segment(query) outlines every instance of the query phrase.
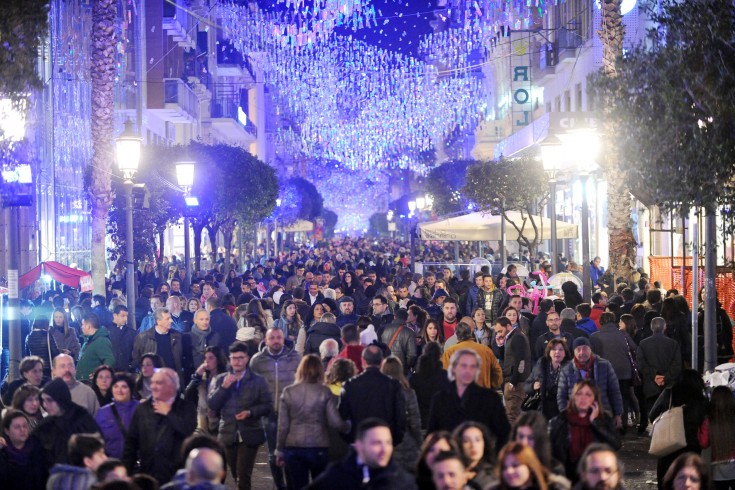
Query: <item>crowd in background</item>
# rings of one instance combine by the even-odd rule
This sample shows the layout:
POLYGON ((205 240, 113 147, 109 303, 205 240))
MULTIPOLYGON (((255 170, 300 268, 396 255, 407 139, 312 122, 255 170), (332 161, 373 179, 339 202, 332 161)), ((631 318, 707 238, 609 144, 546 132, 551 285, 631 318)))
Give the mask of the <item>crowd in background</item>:
MULTIPOLYGON (((219 262, 216 269, 188 274, 177 260, 145 265, 136 275, 137 293, 128 295, 121 277, 110 277, 106 295, 86 294, 65 286, 20 303, 24 349, 19 380, 7 380, 7 344, 3 348, 0 484, 9 488, 218 488, 229 477, 242 489, 253 488, 252 475, 259 448, 266 447, 274 486, 278 488, 419 488, 423 489, 506 488, 623 488, 623 469, 616 453, 631 430, 644 434, 649 423, 671 407, 683 406, 688 446, 658 459, 658 488, 731 488, 735 481, 735 428, 731 419, 733 395, 725 386, 709 391, 691 360, 691 315, 687 301, 675 290, 663 291, 646 280, 613 284, 596 259, 589 266, 598 270, 590 304, 574 282, 565 282, 558 295, 533 302, 522 292, 529 286, 514 264, 496 275, 486 266, 476 271, 444 265, 429 266, 421 275, 409 271, 410 253, 398 242, 348 239, 313 248, 304 246, 281 252, 276 259, 263 254, 243 264, 219 262), (131 327, 129 302, 134 300, 136 329, 131 327), (711 447, 711 461, 705 463, 698 455, 711 447)), ((718 354, 723 363, 732 357, 732 324, 723 309, 718 310, 718 354)), ((438 244, 427 244, 423 255, 435 262, 449 261, 451 250, 438 244)), ((546 271, 551 266, 540 257, 534 267, 546 271)))

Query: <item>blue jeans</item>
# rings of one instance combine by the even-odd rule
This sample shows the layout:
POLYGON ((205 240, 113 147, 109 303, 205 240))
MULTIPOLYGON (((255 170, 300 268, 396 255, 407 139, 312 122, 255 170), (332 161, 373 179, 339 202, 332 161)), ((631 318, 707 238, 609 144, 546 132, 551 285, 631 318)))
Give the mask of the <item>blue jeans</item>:
POLYGON ((269 416, 262 418, 269 454, 269 464, 276 488, 282 490, 286 488, 286 485, 283 470, 276 463, 276 458, 275 453, 277 442, 278 416, 274 411, 269 416))
POLYGON ((289 490, 301 490, 309 485, 309 475, 312 481, 318 477, 325 469, 329 461, 329 452, 327 447, 313 447, 309 448, 293 447, 286 447, 284 451, 285 469, 289 490))

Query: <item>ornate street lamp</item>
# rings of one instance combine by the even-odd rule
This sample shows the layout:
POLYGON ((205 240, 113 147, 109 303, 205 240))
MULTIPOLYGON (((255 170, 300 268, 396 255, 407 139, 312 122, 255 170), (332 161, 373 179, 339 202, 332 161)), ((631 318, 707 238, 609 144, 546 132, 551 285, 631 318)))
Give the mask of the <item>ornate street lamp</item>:
POLYGON ((132 123, 128 118, 124 125, 124 130, 116 140, 117 162, 125 180, 124 184, 126 201, 126 283, 127 295, 128 323, 135 331, 136 327, 135 308, 136 295, 135 290, 134 264, 133 219, 132 191, 134 186, 133 177, 139 168, 142 140, 132 129, 132 123))

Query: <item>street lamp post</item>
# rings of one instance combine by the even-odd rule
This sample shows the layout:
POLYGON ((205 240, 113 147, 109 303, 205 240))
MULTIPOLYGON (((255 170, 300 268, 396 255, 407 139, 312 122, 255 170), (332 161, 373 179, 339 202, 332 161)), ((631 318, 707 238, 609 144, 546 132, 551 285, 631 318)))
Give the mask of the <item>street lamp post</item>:
POLYGON ((116 145, 118 165, 123 174, 126 199, 126 281, 127 296, 128 323, 135 331, 136 327, 135 306, 136 294, 135 290, 134 263, 133 222, 133 215, 132 192, 134 184, 132 179, 138 168, 141 150, 141 138, 132 130, 132 123, 129 119, 125 121, 124 130, 116 140, 116 145))
MULTIPOLYGON (((277 259, 278 257, 278 248, 279 244, 278 243, 279 239, 278 222, 278 213, 279 209, 277 209, 274 218, 274 231, 275 235, 274 244, 274 254, 277 259)), ((276 204, 277 208, 280 208, 282 202, 280 198, 276 198, 276 204)))
MULTIPOLYGON (((20 378, 19 368, 22 355, 22 347, 24 340, 21 334, 20 304, 18 278, 19 273, 19 204, 3 198, 3 206, 6 210, 6 221, 8 228, 6 235, 7 245, 8 313, 8 341, 9 351, 8 380, 12 381, 20 378)), ((10 99, 0 99, 0 133, 2 137, 3 144, 11 145, 15 142, 23 140, 25 136, 25 105, 19 107, 14 105, 10 99)), ((8 186, 8 176, 4 170, 2 179, 8 186)), ((9 170, 7 174, 13 174, 9 170)))
POLYGON ((415 274, 416 273, 415 256, 415 236, 417 233, 417 221, 414 216, 414 213, 416 209, 416 201, 409 201, 408 203, 410 224, 409 227, 409 242, 411 265, 411 272, 415 274))
MULTIPOLYGON (((192 186, 193 186, 195 163, 191 161, 184 161, 176 163, 176 171, 178 184, 184 191, 184 196, 188 200, 192 186)), ((184 228, 184 254, 185 276, 185 281, 184 290, 188 292, 190 284, 190 250, 189 219, 188 212, 189 202, 187 200, 183 226, 184 228)))
POLYGON ((542 159, 544 169, 549 177, 549 190, 550 194, 549 205, 551 221, 550 230, 551 235, 550 240, 551 244, 550 251, 551 255, 552 275, 558 273, 558 248, 557 233, 556 210, 556 194, 557 174, 560 170, 563 162, 561 141, 555 135, 549 135, 541 145, 542 159))
POLYGON ((591 174, 597 169, 596 158, 599 148, 599 139, 597 133, 592 130, 578 130, 556 135, 549 135, 541 147, 544 168, 549 177, 551 195, 550 199, 551 215, 551 237, 552 271, 556 274, 557 262, 557 239, 555 204, 556 186, 558 175, 567 170, 575 171, 580 174, 582 182, 582 205, 581 216, 582 226, 583 298, 588 304, 591 299, 591 288, 589 241, 589 210, 587 196, 587 184, 591 174))

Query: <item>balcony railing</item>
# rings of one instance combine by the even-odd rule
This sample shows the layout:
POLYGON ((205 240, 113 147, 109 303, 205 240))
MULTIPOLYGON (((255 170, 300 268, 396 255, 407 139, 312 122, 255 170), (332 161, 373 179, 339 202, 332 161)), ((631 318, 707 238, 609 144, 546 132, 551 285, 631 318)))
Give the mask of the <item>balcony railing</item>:
POLYGON ((215 97, 212 102, 212 109, 211 114, 212 118, 229 118, 233 119, 247 132, 257 138, 257 126, 251 122, 239 104, 239 98, 232 96, 215 97))
POLYGON ((182 109, 192 116, 195 120, 199 120, 201 110, 199 98, 189 86, 180 79, 164 79, 164 102, 167 104, 176 104, 182 109))

